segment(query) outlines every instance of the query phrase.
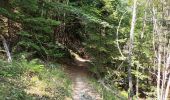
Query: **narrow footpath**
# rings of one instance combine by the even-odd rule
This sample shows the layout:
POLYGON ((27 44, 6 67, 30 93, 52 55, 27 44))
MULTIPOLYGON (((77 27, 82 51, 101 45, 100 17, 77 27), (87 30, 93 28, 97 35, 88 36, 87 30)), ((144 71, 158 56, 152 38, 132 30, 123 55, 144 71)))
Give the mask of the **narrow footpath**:
POLYGON ((90 84, 89 79, 91 75, 90 74, 88 70, 87 71, 88 64, 87 66, 86 60, 83 59, 78 57, 75 57, 75 59, 74 64, 66 67, 66 70, 73 83, 73 88, 72 99, 75 100, 103 100, 98 92, 93 88, 92 84, 90 84))

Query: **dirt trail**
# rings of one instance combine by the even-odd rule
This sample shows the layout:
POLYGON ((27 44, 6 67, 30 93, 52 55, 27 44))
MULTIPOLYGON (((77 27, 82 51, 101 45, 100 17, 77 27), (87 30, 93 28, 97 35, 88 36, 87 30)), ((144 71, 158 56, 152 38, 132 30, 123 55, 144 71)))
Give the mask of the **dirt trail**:
POLYGON ((89 80, 88 80, 90 76, 90 74, 87 69, 87 65, 86 63, 81 61, 75 60, 75 64, 70 66, 67 66, 66 70, 70 77, 73 83, 73 91, 72 96, 73 100, 103 100, 99 94, 100 93, 97 93, 89 82, 89 80))

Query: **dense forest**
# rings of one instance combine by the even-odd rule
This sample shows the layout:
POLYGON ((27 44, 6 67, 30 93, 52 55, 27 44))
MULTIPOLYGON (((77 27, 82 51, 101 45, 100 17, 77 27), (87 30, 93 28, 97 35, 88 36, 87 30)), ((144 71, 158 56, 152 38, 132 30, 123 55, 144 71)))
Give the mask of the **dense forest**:
POLYGON ((170 0, 0 0, 0 100, 169 100, 170 98, 170 34, 170 0))

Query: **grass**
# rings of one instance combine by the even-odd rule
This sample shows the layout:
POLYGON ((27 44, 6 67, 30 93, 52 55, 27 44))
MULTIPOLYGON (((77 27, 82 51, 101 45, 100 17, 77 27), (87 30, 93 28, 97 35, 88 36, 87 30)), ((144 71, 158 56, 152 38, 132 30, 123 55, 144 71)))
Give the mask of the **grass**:
POLYGON ((20 60, 16 60, 11 63, 8 63, 2 60, 0 60, 0 100, 63 100, 66 98, 70 98, 71 96, 71 83, 70 81, 64 73, 60 65, 52 63, 46 63, 41 61, 37 59, 34 59, 30 61, 25 60, 27 59, 22 59, 20 60))
MULTIPOLYGON (((103 99, 104 100, 127 100, 127 93, 124 91, 119 92, 119 94, 116 94, 123 98, 125 99, 122 99, 118 97, 111 92, 109 91, 105 88, 98 82, 97 83, 96 79, 90 79, 90 83, 94 86, 92 87, 95 88, 98 92, 99 93, 100 93, 103 99)), ((117 92, 116 91, 116 90, 113 89, 113 91, 117 92)))

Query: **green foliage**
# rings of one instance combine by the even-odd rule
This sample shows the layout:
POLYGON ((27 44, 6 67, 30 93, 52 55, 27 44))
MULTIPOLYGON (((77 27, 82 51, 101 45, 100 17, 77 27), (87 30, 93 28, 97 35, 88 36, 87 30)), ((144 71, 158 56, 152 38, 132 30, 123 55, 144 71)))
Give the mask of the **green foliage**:
MULTIPOLYGON (((38 55, 44 56, 59 57, 60 57, 64 54, 62 53, 58 45, 54 43, 53 38, 56 38, 54 37, 53 36, 54 32, 54 28, 60 24, 60 21, 55 20, 52 16, 48 16, 48 17, 42 15, 41 12, 45 10, 44 8, 40 8, 43 6, 36 0, 29 0, 25 1, 21 0, 14 0, 8 3, 9 7, 11 7, 16 8, 16 12, 13 12, 8 9, 2 8, 0 8, 0 14, 11 19, 12 20, 20 23, 21 25, 22 23, 22 28, 18 34, 21 38, 21 41, 18 42, 17 46, 14 47, 21 48, 26 49, 26 50, 31 52, 31 51, 35 50, 38 55), (54 45, 52 46, 50 46, 46 44, 54 45), (54 44, 51 44, 52 43, 54 44), (49 49, 46 49, 47 48, 49 49)), ((42 5, 47 6, 48 6, 47 2, 42 5)), ((48 9, 49 9, 49 7, 45 8, 48 9)), ((50 12, 53 13, 55 12, 50 12)), ((14 52, 16 52, 15 50, 14 52)))
MULTIPOLYGON (((91 71, 95 73, 99 73, 103 79, 107 78, 106 83, 112 86, 112 85, 116 85, 116 87, 120 87, 121 89, 123 88, 126 92, 128 85, 127 87, 128 82, 127 77, 128 77, 127 72, 129 64, 128 63, 128 50, 129 42, 128 37, 129 39, 130 21, 130 15, 131 13, 128 6, 128 2, 125 0, 126 1, 116 0, 100 0, 93 3, 95 4, 91 3, 90 5, 82 4, 81 8, 85 10, 86 11, 90 11, 87 13, 92 13, 94 14, 99 18, 109 23, 109 25, 112 25, 112 28, 111 28, 104 24, 92 23, 87 23, 86 28, 86 32, 88 33, 88 37, 85 42, 86 51, 92 55, 94 57, 92 67, 94 68, 90 68, 91 71), (119 23, 121 16, 126 12, 127 12, 123 17, 120 27, 118 31, 119 32, 118 41, 117 38, 117 33, 116 33, 119 23), (117 42, 118 42, 121 50, 122 50, 124 57, 121 55, 118 49, 117 42), (118 80, 118 82, 114 82, 114 80, 118 80)), ((146 34, 148 33, 152 33, 152 26, 150 26, 150 23, 146 23, 148 24, 145 29, 144 36, 141 40, 141 34, 143 30, 143 16, 145 15, 142 15, 143 9, 148 9, 141 5, 138 10, 139 10, 136 28, 135 31, 135 39, 132 61, 133 66, 132 67, 133 72, 132 70, 133 83, 135 87, 136 82, 136 78, 139 78, 139 89, 144 90, 142 91, 152 92, 152 90, 147 87, 146 81, 150 81, 150 77, 152 76, 148 70, 152 65, 151 60, 154 54, 153 53, 151 47, 152 49, 152 34, 146 34), (138 71, 136 71, 136 66, 140 66, 138 71)))
POLYGON ((24 15, 19 14, 11 12, 4 8, 1 8, 0 6, 0 14, 6 17, 18 22, 19 20, 19 23, 22 18, 23 20, 24 15))
POLYGON ((20 58, 23 58, 17 61, 14 60, 11 64, 1 60, 0 63, 3 66, 0 66, 1 70, 0 71, 0 82, 1 80, 0 87, 0 99, 3 100, 9 100, 13 99, 18 100, 35 100, 39 99, 58 100, 64 100, 65 98, 70 96, 70 91, 71 89, 70 84, 71 84, 67 77, 66 76, 60 68, 60 65, 51 63, 46 65, 42 63, 43 62, 37 59, 36 59, 29 61, 28 61, 22 57, 20 58))
MULTIPOLYGON (((100 78, 106 79, 106 83, 111 86, 115 86, 127 92, 128 82, 127 77, 128 77, 127 73, 129 64, 127 58, 128 54, 130 22, 131 18, 131 8, 132 2, 127 0, 51 0, 11 0, 13 1, 6 0, 6 5, 0 6, 0 15, 6 17, 11 21, 12 25, 7 25, 9 30, 9 34, 12 34, 11 38, 16 35, 11 32, 13 26, 19 27, 19 31, 16 32, 18 39, 16 38, 12 41, 12 38, 7 41, 12 43, 17 40, 15 45, 10 47, 11 51, 15 54, 14 58, 24 54, 27 58, 31 59, 36 56, 44 60, 51 60, 50 58, 56 59, 63 56, 65 52, 64 53, 63 47, 74 49, 78 52, 77 48, 81 47, 85 48, 85 52, 86 52, 91 56, 92 60, 92 68, 90 68, 90 71, 96 74, 101 76, 100 78), (119 46, 124 56, 120 55, 119 46), (121 20, 120 27, 118 31, 117 29, 121 20), (13 25, 15 21, 18 25, 13 25), (118 83, 113 81, 118 80, 118 83), (123 13, 128 12, 125 14, 123 13), (59 45, 62 44, 63 46, 59 45)), ((144 6, 146 0, 138 1, 140 5, 138 5, 137 22, 135 31, 134 46, 132 60, 132 72, 133 82, 135 86, 137 77, 139 80, 139 87, 144 95, 151 93, 154 91, 154 85, 151 89, 152 82, 147 83, 151 80, 152 75, 149 71, 153 69, 153 65, 152 60, 154 56, 152 45, 152 23, 146 22, 145 30, 143 31, 144 27, 143 22, 144 11, 150 11, 150 9, 144 6), (137 71, 137 65, 140 68, 137 71), (141 38, 142 32, 144 36, 141 38), (145 94, 143 92, 145 90, 145 94)), ((53 79, 49 78, 51 75, 55 80, 54 76, 58 76, 64 79, 64 74, 60 73, 60 71, 53 70, 56 66, 52 64, 48 65, 50 68, 47 72, 45 65, 36 60, 28 61, 24 59, 19 60, 21 61, 15 61, 9 64, 3 61, 0 61, 0 77, 5 77, 9 78, 14 77, 18 77, 21 75, 35 76, 31 80, 32 84, 35 84, 37 82, 43 83, 52 82, 53 79)), ((11 93, 13 97, 8 98, 18 98, 28 96, 24 91, 14 88, 12 93, 11 93), (19 91, 15 94, 14 92, 19 91)), ((99 87, 100 92, 103 92, 103 95, 106 100, 113 100, 118 98, 112 96, 112 94, 107 91, 100 86, 99 87)), ((6 86, 0 88, 10 91, 12 87, 9 88, 6 86)), ((60 84, 58 90, 66 90, 60 84)), ((151 18, 149 13, 147 20, 151 18)), ((3 94, 8 91, 0 91, 3 94)), ((157 6, 159 2, 155 1, 155 3, 157 6)), ((50 87, 50 90, 56 86, 53 84, 54 87, 50 87)), ((128 95, 124 92, 121 94, 128 95)), ((62 80, 67 84, 66 80, 62 80)), ((63 94, 58 93, 58 96, 63 94)), ((2 24, 1 26, 5 26, 5 24, 2 24)), ((61 100, 63 99, 61 95, 61 100)), ((0 31, 2 33, 4 31, 0 31)), ((8 93, 5 94, 9 95, 8 93)))
POLYGON ((102 84, 98 82, 97 83, 95 79, 91 79, 90 81, 93 85, 96 90, 100 93, 101 96, 102 94, 103 99, 106 100, 126 100, 128 96, 127 97, 127 92, 123 91, 122 90, 119 94, 118 91, 119 90, 115 90, 115 88, 112 89, 112 91, 113 91, 120 97, 118 97, 110 91, 106 89, 106 88, 101 85, 102 84))
POLYGON ((17 6, 21 7, 22 10, 26 10, 28 12, 34 12, 38 10, 38 0, 25 0, 27 1, 21 0, 13 0, 11 4, 13 4, 13 6, 17 6))
POLYGON ((59 21, 56 21, 51 19, 47 19, 40 17, 38 18, 28 18, 23 20, 23 23, 29 28, 31 28, 35 31, 39 31, 45 33, 52 33, 53 32, 53 28, 51 28, 60 24, 59 21))
MULTIPOLYGON (((109 23, 97 16, 95 12, 94 12, 90 10, 95 8, 93 7, 94 8, 90 7, 91 9, 88 8, 88 11, 87 8, 88 7, 82 6, 84 7, 80 8, 70 5, 66 5, 61 3, 57 3, 51 2, 49 4, 53 6, 54 8, 55 6, 55 9, 60 11, 63 12, 63 10, 68 13, 72 13, 76 15, 80 18, 84 20, 86 24, 87 23, 93 23, 102 24, 102 22, 103 22, 107 23, 109 27, 112 27, 109 23)), ((74 3, 73 4, 74 6, 74 3)))
MULTIPOLYGON (((89 37, 90 38, 86 39, 86 50, 92 54, 95 58, 95 66, 93 67, 98 67, 99 71, 97 72, 103 72, 105 68, 103 67, 110 67, 114 69, 116 69, 116 67, 125 59, 118 59, 121 57, 119 52, 118 49, 116 41, 116 30, 118 26, 118 22, 120 21, 120 15, 121 17, 123 13, 127 11, 126 6, 124 6, 124 8, 121 7, 124 5, 127 5, 119 0, 115 0, 111 1, 107 0, 99 0, 101 1, 96 1, 93 5, 93 2, 90 6, 90 9, 91 7, 90 11, 94 13, 100 18, 105 21, 108 22, 111 27, 108 26, 107 23, 102 22, 101 24, 93 24, 91 23, 86 25, 86 32, 88 33, 89 37), (115 64, 116 61, 116 66, 115 64)), ((124 29, 129 27, 129 24, 128 19, 129 15, 127 12, 127 15, 124 15, 124 19, 122 20, 121 27, 119 31, 119 39, 118 41, 120 45, 121 49, 122 49, 127 40, 127 36, 123 34, 127 34, 128 32, 129 31, 124 31, 124 29)), ((83 5, 83 9, 88 9, 89 5, 85 5, 84 7, 83 5)))

